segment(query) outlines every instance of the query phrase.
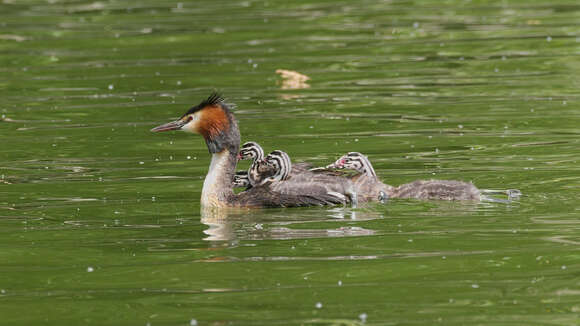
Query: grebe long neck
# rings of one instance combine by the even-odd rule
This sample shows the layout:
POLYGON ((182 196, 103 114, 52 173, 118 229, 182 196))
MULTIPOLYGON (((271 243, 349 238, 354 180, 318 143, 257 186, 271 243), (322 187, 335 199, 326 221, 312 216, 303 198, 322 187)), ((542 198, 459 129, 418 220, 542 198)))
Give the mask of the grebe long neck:
POLYGON ((227 203, 231 201, 235 195, 233 191, 232 184, 233 176, 237 161, 236 154, 238 153, 232 154, 226 149, 217 153, 213 153, 208 172, 204 181, 201 198, 201 206, 214 207, 227 206, 227 203))

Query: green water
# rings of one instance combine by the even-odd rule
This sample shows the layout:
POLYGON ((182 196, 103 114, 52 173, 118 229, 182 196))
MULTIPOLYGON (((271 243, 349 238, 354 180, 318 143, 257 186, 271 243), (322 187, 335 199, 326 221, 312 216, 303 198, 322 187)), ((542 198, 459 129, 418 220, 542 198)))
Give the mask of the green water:
POLYGON ((576 325, 580 323, 580 173, 579 169, 580 103, 580 4, 576 1, 194 1, 3 1, 0 5, 0 325, 8 325, 472 325, 576 325), (394 186, 420 178, 460 179, 487 189, 520 189, 525 196, 510 204, 395 200, 354 210, 344 207, 258 210, 222 216, 200 215, 199 199, 210 158, 202 138, 182 133, 152 134, 148 129, 177 117, 216 88, 235 104, 243 140, 259 141, 267 150, 284 149, 295 160, 323 166, 349 150, 368 154, 382 180, 394 186), (282 91, 278 68, 298 71, 309 76, 309 88, 282 91))

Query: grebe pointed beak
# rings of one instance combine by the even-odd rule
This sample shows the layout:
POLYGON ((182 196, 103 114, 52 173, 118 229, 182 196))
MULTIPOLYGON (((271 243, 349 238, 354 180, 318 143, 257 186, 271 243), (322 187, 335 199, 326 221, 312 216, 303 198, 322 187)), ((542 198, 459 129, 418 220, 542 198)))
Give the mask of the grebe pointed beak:
POLYGON ((150 131, 153 132, 159 132, 175 130, 179 130, 188 122, 180 120, 175 120, 177 121, 170 122, 156 127, 151 129, 150 131))

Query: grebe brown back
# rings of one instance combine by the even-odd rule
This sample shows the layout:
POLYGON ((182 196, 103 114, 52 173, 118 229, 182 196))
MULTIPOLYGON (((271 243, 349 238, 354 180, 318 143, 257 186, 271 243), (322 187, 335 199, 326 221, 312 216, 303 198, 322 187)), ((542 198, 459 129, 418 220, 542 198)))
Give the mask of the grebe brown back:
POLYGON ((343 204, 349 193, 329 192, 322 184, 313 182, 309 183, 272 180, 237 194, 233 192, 233 181, 240 142, 240 134, 236 120, 229 107, 219 95, 213 93, 210 97, 190 109, 178 120, 161 125, 150 130, 154 132, 160 132, 174 130, 178 130, 202 135, 209 151, 212 156, 208 173, 204 181, 201 198, 201 206, 206 207, 284 207, 343 204))

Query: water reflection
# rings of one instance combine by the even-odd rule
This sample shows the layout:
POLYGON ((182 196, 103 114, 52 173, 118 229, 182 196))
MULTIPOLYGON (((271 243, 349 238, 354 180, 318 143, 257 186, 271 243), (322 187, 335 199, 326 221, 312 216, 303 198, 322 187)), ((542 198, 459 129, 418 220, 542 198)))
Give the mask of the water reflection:
POLYGON ((345 207, 334 207, 329 209, 297 210, 281 210, 280 217, 268 211, 258 210, 202 208, 200 221, 208 227, 202 232, 207 236, 202 240, 209 241, 223 241, 235 246, 241 240, 299 239, 312 238, 363 236, 375 235, 377 231, 357 226, 341 226, 330 228, 291 228, 289 225, 319 222, 338 221, 363 221, 384 218, 382 213, 370 210, 356 210, 345 207))

